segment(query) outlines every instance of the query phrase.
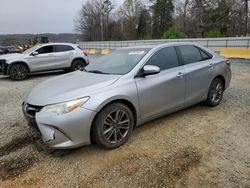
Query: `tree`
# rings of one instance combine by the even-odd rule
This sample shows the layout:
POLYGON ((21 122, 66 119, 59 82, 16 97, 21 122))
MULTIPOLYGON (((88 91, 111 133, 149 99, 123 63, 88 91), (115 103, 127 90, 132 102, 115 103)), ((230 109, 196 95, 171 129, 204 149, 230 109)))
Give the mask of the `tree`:
POLYGON ((100 21, 101 13, 100 11, 102 7, 102 3, 101 0, 94 0, 90 1, 90 0, 83 4, 81 9, 79 12, 78 18, 75 21, 75 25, 76 31, 80 32, 82 35, 84 40, 91 41, 97 40, 101 40, 101 28, 100 21))
POLYGON ((137 39, 137 31, 139 16, 140 13, 143 8, 143 4, 142 4, 141 0, 125 0, 123 4, 120 9, 120 14, 122 21, 122 31, 125 39, 137 39), (125 28, 127 29, 124 29, 125 28))
POLYGON ((172 25, 172 20, 173 22, 172 16, 174 8, 172 0, 157 0, 153 6, 152 5, 153 11, 153 38, 160 38, 167 29, 172 25))
POLYGON ((143 11, 142 9, 139 15, 138 21, 137 36, 138 39, 143 39, 150 38, 151 30, 151 17, 147 9, 143 9, 143 11))

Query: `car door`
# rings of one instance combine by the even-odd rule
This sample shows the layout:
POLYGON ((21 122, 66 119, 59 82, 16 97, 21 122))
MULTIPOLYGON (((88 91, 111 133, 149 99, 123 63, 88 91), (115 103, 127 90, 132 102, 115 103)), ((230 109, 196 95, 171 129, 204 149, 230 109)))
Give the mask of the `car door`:
POLYGON ((61 68, 70 67, 72 59, 72 57, 74 53, 74 48, 72 46, 68 45, 55 45, 55 53, 57 65, 56 64, 57 68, 61 68))
POLYGON ((175 109, 184 105, 185 87, 185 74, 182 67, 179 62, 175 48, 176 47, 167 47, 157 50, 146 63, 145 65, 153 65, 157 66, 161 69, 160 73, 153 75, 149 75, 145 77, 141 77, 135 78, 136 85, 138 90, 139 104, 141 113, 141 117, 143 121, 151 119, 157 116, 175 109))
POLYGON ((188 105, 194 104, 201 101, 206 99, 207 95, 208 89, 213 78, 214 70, 212 60, 211 62, 212 55, 205 51, 193 45, 183 45, 178 47, 178 49, 181 55, 185 70, 186 78, 186 89, 185 104, 188 105))
POLYGON ((32 53, 29 57, 29 59, 31 70, 32 71, 42 71, 55 69, 56 62, 56 58, 54 52, 54 46, 52 45, 46 45, 48 46, 44 46, 36 50, 37 53, 38 51, 38 55, 33 56, 32 53))

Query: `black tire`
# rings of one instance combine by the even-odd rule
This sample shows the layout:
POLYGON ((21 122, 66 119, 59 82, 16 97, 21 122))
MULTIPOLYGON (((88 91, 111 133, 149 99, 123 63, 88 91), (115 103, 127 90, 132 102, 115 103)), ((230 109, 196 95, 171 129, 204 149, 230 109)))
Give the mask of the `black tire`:
POLYGON ((95 143, 96 143, 101 147, 107 149, 113 149, 119 147, 125 143, 126 143, 130 136, 131 136, 134 126, 134 118, 133 114, 129 108, 125 105, 121 103, 114 103, 105 107, 97 116, 94 121, 93 126, 91 130, 91 137, 95 143))
POLYGON ((208 95, 206 102, 207 105, 211 107, 215 107, 215 106, 219 105, 223 97, 224 87, 223 83, 220 78, 215 78, 212 82, 209 88, 208 95))
POLYGON ((27 78, 28 74, 28 69, 25 65, 21 64, 16 64, 12 65, 9 72, 10 76, 13 80, 25 80, 23 79, 27 78))
POLYGON ((84 68, 86 65, 85 61, 80 59, 77 59, 73 61, 71 65, 71 71, 75 71, 84 69, 84 68))

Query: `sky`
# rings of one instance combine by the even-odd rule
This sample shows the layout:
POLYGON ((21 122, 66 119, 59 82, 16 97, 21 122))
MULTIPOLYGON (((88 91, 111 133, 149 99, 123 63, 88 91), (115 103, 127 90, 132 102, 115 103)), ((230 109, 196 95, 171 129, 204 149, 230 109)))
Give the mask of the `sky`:
MULTIPOLYGON (((46 33, 74 33, 74 20, 77 16, 78 13, 81 8, 82 4, 88 0, 0 0, 0 34, 25 34, 29 33, 33 34, 46 33)), ((122 0, 117 0, 114 4, 118 5, 121 4, 122 0)))

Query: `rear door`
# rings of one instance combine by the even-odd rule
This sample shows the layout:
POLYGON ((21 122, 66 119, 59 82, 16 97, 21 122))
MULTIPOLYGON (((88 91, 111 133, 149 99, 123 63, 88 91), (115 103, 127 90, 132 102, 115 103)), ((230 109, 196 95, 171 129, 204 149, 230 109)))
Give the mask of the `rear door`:
POLYGON ((144 77, 135 78, 136 83, 138 90, 139 102, 142 120, 146 120, 150 119, 174 109, 180 107, 184 105, 185 87, 185 78, 182 66, 179 66, 179 60, 177 56, 176 51, 174 47, 165 47, 155 52, 148 61, 145 65, 153 65, 158 66, 161 70, 161 72, 157 74, 144 77))
POLYGON ((181 55, 185 70, 186 78, 186 89, 185 104, 188 105, 196 103, 206 99, 208 91, 208 89, 213 78, 214 70, 214 66, 211 60, 212 56, 212 55, 205 51, 193 45, 182 45, 177 48, 180 55, 181 55))
POLYGON ((70 67, 72 59, 72 57, 74 53, 74 48, 72 46, 68 45, 55 45, 55 53, 57 64, 57 68, 61 68, 70 67))
POLYGON ((52 45, 48 45, 43 47, 42 47, 36 50, 39 54, 35 56, 30 55, 29 58, 28 57, 31 67, 31 71, 42 71, 54 69, 56 64, 56 58, 54 52, 54 46, 52 45))

